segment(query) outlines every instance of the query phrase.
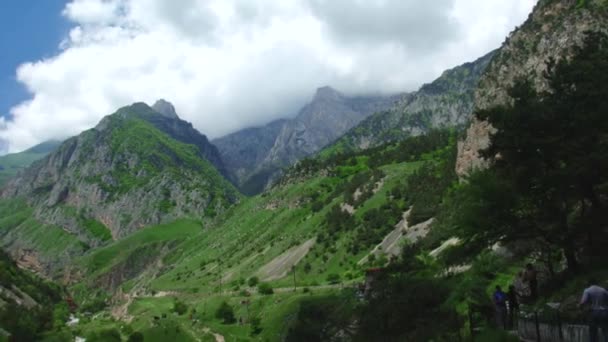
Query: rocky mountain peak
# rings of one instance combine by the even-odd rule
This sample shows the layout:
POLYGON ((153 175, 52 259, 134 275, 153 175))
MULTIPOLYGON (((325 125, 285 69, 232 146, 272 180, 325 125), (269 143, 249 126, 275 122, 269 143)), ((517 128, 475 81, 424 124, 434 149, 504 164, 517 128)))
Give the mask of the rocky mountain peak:
POLYGON ((172 103, 169 102, 163 99, 158 99, 160 100, 156 101, 152 108, 153 109, 164 116, 168 118, 175 119, 179 119, 179 117, 176 112, 175 108, 172 103))
POLYGON ((312 102, 323 101, 334 101, 344 97, 343 94, 333 88, 329 86, 325 86, 317 89, 312 101, 312 102))

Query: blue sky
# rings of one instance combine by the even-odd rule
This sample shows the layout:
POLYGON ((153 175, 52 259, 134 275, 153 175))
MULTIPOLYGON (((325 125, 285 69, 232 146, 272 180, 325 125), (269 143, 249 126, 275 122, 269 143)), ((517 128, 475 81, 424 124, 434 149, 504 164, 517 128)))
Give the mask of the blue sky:
POLYGON ((16 82, 16 68, 25 61, 35 61, 55 55, 58 51, 58 46, 68 30, 69 24, 61 14, 67 0, 0 0, 0 7, 0 116, 7 115, 11 107, 28 98, 25 88, 16 82))

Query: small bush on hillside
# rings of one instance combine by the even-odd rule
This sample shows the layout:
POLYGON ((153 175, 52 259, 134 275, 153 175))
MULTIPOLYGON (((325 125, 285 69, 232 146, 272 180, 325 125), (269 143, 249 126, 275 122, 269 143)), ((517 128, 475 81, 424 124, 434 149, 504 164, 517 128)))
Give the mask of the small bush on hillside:
POLYGON ((256 317, 251 319, 251 334, 252 336, 259 335, 262 331, 260 318, 256 317))
POLYGON ((186 313, 188 309, 188 306, 184 303, 178 300, 177 299, 174 303, 173 308, 173 312, 177 313, 178 315, 182 315, 186 313))
POLYGON ((129 342, 142 342, 144 341, 144 337, 142 333, 140 332, 134 332, 129 336, 128 341, 129 342))
POLYGON ((334 273, 327 275, 327 281, 331 284, 336 284, 340 283, 341 279, 340 275, 334 273))
POLYGON ((266 295, 270 295, 274 293, 274 291, 272 287, 267 283, 260 283, 258 286, 258 292, 261 294, 266 295))
POLYGON ((249 278, 248 283, 249 286, 251 287, 255 287, 259 282, 259 281, 258 277, 254 276, 254 277, 249 278))
POLYGON ((215 317, 221 320, 222 320, 224 324, 232 324, 236 322, 236 318, 235 317, 233 308, 226 302, 225 301, 221 303, 221 304, 216 311, 215 317))
POLYGON ((117 329, 113 328, 114 329, 107 329, 94 332, 91 333, 86 336, 86 341, 99 342, 111 342, 115 341, 117 342, 121 342, 122 340, 120 333, 117 329))

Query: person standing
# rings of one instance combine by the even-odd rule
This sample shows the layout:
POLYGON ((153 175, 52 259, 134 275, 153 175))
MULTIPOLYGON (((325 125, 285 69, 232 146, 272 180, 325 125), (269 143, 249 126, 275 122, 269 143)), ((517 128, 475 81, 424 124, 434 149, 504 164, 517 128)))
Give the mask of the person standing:
POLYGON ((608 342, 608 291, 604 288, 597 285, 598 282, 593 279, 589 281, 588 286, 583 292, 579 307, 586 305, 590 306, 591 309, 589 317, 589 332, 590 342, 598 342, 598 328, 601 328, 604 335, 604 342, 608 342))
POLYGON ((501 287, 497 285, 495 291, 493 295, 493 299, 495 308, 496 320, 497 327, 500 328, 507 329, 507 324, 506 320, 507 314, 507 294, 502 291, 501 287))
POLYGON ((526 265, 525 274, 525 279, 530 289, 530 297, 531 301, 535 301, 537 299, 538 293, 538 287, 537 272, 533 265, 529 263, 526 265))
POLYGON ((512 329, 515 327, 515 321, 517 318, 517 314, 519 311, 519 303, 518 294, 514 285, 510 285, 507 293, 508 311, 509 322, 508 323, 509 328, 512 329))

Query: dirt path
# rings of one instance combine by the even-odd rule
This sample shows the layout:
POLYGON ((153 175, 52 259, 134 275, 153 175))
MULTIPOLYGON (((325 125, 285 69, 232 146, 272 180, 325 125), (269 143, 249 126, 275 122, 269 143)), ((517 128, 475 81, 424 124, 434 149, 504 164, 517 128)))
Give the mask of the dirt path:
POLYGON ((208 334, 212 334, 217 342, 225 342, 225 340, 224 336, 221 335, 213 332, 209 329, 211 328, 204 328, 203 331, 208 334))
POLYGON ((260 269, 257 273, 262 281, 269 281, 284 278, 294 265, 299 264, 299 261, 303 259, 314 245, 316 241, 316 237, 305 242, 299 246, 293 247, 271 261, 260 269))

